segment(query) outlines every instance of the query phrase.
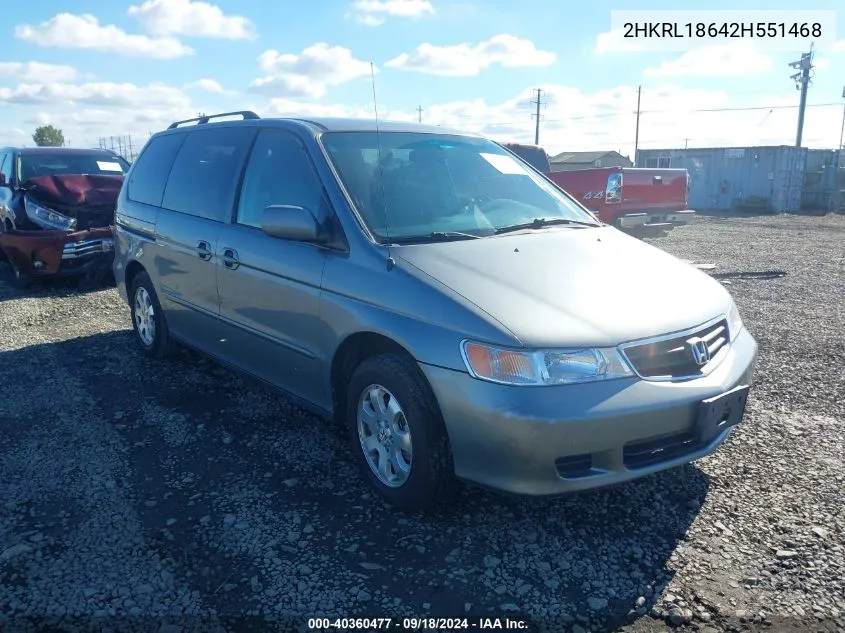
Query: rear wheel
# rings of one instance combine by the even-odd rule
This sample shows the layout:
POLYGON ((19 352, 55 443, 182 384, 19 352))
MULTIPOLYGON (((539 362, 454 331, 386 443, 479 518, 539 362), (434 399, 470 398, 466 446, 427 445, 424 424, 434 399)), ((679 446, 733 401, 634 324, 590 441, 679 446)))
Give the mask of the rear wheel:
POLYGON ((169 331, 163 311, 152 283, 146 272, 140 272, 133 279, 129 293, 130 307, 133 329, 143 352, 150 357, 161 358, 167 355, 171 350, 172 346, 169 331))
POLYGON ((391 505, 410 510, 424 510, 451 497, 457 488, 451 452, 444 424, 428 384, 413 363, 401 355, 389 353, 367 358, 354 371, 347 390, 346 419, 352 445, 363 474, 372 488, 391 505))

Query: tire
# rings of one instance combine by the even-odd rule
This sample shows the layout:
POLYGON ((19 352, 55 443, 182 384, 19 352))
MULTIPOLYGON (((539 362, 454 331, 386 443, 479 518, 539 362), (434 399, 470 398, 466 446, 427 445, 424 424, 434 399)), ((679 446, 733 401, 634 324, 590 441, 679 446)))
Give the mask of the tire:
POLYGON ((22 272, 15 264, 11 258, 7 258, 7 263, 9 267, 11 280, 14 286, 20 289, 26 289, 32 284, 33 280, 32 276, 22 272))
MULTIPOLYGON (((354 454, 364 477, 377 494, 390 504, 405 510, 425 510, 452 498, 458 487, 449 443, 444 424, 431 389, 413 362, 400 355, 387 353, 365 359, 354 371, 348 385, 346 408, 346 421, 354 454), (404 480, 400 477, 390 485, 377 475, 364 447, 366 431, 359 433, 359 413, 368 408, 373 387, 385 390, 389 409, 397 403, 403 414, 395 417, 399 423, 391 434, 394 447, 401 444, 401 435, 394 432, 402 425, 410 433, 411 456, 409 473, 404 480)), ((379 454, 381 464, 387 451, 371 451, 379 454)), ((385 422, 374 420, 367 429, 385 422)), ((369 434, 377 443, 378 435, 369 434)), ((405 454, 401 453, 403 462, 407 465, 405 454)))
POLYGON ((132 323, 136 339, 143 352, 151 358, 162 358, 168 355, 172 349, 172 342, 164 313, 150 278, 146 272, 140 272, 133 279, 129 293, 129 300, 132 323), (147 310, 152 309, 152 314, 148 314, 146 320, 138 311, 141 305, 148 306, 147 310))

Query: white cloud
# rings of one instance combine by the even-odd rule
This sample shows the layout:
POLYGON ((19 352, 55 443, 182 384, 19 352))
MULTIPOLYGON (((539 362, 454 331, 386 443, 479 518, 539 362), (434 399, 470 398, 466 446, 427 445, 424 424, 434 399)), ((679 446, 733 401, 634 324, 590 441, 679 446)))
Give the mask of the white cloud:
POLYGON ((629 52, 641 52, 645 50, 644 46, 641 39, 629 39, 624 37, 624 31, 621 27, 605 32, 599 33, 596 39, 594 50, 595 54, 602 54, 618 52, 624 53, 629 52))
MULTIPOLYGON (((499 141, 534 142, 533 88, 542 87, 545 107, 540 126, 540 142, 551 155, 565 151, 616 150, 629 155, 633 153, 637 85, 622 85, 590 93, 567 85, 549 84, 528 86, 504 100, 422 101, 422 122, 482 133, 499 141)), ((191 118, 199 112, 223 112, 220 96, 200 89, 190 98, 176 86, 86 83, 36 87, 29 84, 0 92, 4 126, 0 126, 0 143, 31 143, 30 135, 35 126, 45 121, 61 128, 73 144, 96 145, 98 137, 133 133, 140 144, 150 132, 161 130, 173 121, 191 118)), ((685 89, 670 83, 642 87, 639 148, 696 147, 793 144, 797 112, 797 95, 789 96, 773 86, 773 94, 748 97, 722 90, 685 89), (729 108, 752 107, 763 108, 738 112, 729 108)), ((334 116, 373 119, 373 107, 366 90, 361 92, 360 101, 331 102, 309 98, 259 98, 240 106, 266 116, 334 116)), ((811 147, 836 147, 843 109, 840 103, 831 107, 809 107, 804 128, 805 144, 811 147)), ((418 115, 411 105, 402 111, 386 97, 380 104, 379 114, 383 120, 416 121, 418 115)))
POLYGON ((262 117, 294 117, 301 116, 355 118, 373 118, 373 110, 362 106, 350 106, 342 104, 324 104, 310 103, 284 98, 269 99, 269 105, 261 110, 262 117))
POLYGON ((57 65, 38 62, 0 62, 0 78, 8 78, 22 82, 38 82, 45 83, 74 81, 78 75, 76 68, 66 65, 57 65))
POLYGON ((394 17, 400 17, 417 19, 427 14, 434 14, 434 8, 429 0, 355 0, 352 4, 352 11, 346 15, 368 26, 379 26, 385 22, 387 16, 394 17))
MULTIPOLYGON (((11 104, 56 104, 109 105, 141 108, 152 107, 188 107, 190 101, 184 93, 177 88, 160 84, 141 86, 130 83, 93 82, 80 84, 64 83, 43 83, 21 84, 13 88, 0 88, 0 102, 11 104)), ((107 120, 100 123, 106 126, 107 120)))
POLYGON ((196 89, 215 94, 232 94, 233 91, 226 90, 220 83, 212 79, 205 78, 189 83, 184 86, 184 89, 189 90, 196 89))
POLYGON ((274 97, 305 97, 318 98, 324 96, 329 87, 338 85, 370 74, 370 63, 355 59, 349 49, 337 46, 332 47, 325 43, 316 43, 303 50, 300 54, 282 54, 275 50, 267 50, 258 58, 259 66, 266 75, 253 81, 250 87, 252 91, 274 97))
POLYGON ((661 77, 680 76, 735 76, 757 74, 772 70, 773 64, 771 57, 757 50, 751 42, 735 42, 726 44, 704 46, 687 51, 675 59, 665 61, 655 68, 647 68, 644 72, 645 76, 661 77))
MULTIPOLYGON (((696 147, 791 144, 794 140, 797 100, 771 95, 748 101, 721 90, 685 89, 669 83, 643 88, 639 148, 696 147), (726 108, 788 106, 773 109, 731 110, 726 108)), ((633 113, 636 108, 637 86, 620 86, 595 92, 585 92, 575 87, 551 84, 543 86, 543 98, 547 105, 540 124, 540 142, 551 155, 566 151, 615 150, 633 156, 636 119, 633 113)), ((500 141, 533 143, 535 126, 530 102, 534 95, 532 86, 503 101, 491 102, 484 99, 423 104, 422 122, 480 133, 500 141)), ((273 99, 268 107, 252 107, 263 116, 331 116, 373 118, 372 103, 316 103, 305 100, 273 99)), ((840 107, 809 108, 804 131, 805 144, 812 147, 833 147, 837 144, 842 112, 840 107)), ((417 112, 392 110, 389 103, 380 104, 380 115, 383 120, 417 121, 417 112)))
POLYGON ((95 16, 88 14, 78 15, 67 13, 60 13, 36 26, 28 25, 20 25, 15 28, 15 34, 17 38, 32 44, 55 48, 89 49, 132 57, 143 57, 159 59, 170 59, 193 54, 193 50, 171 37, 158 37, 152 38, 141 35, 129 34, 115 25, 101 25, 95 16))
MULTIPOLYGON (((109 147, 113 142, 115 150, 123 150, 125 155, 131 152, 136 155, 151 134, 164 129, 173 121, 186 119, 196 115, 196 111, 179 108, 170 108, 150 105, 139 111, 131 107, 85 108, 52 112, 48 111, 40 111, 24 120, 19 128, 28 130, 16 144, 32 145, 31 133, 38 125, 51 124, 62 130, 68 143, 73 146, 96 147, 102 138, 109 147)), ((0 132, 0 143, 4 134, 0 132)))
POLYGON ((134 5, 127 10, 129 15, 136 18, 147 31, 157 36, 172 36, 177 35, 229 39, 252 39, 256 37, 254 24, 248 18, 237 15, 227 15, 216 5, 205 2, 189 0, 145 0, 140 6, 134 5))
POLYGON ((27 133, 24 129, 16 127, 12 128, 0 127, 0 146, 20 146, 30 144, 32 144, 32 140, 31 135, 27 133))
POLYGON ((831 62, 830 58, 826 57, 816 57, 813 61, 814 68, 817 70, 823 70, 821 71, 828 70, 831 66, 831 62))
POLYGON ((475 76, 495 63, 510 68, 525 67, 540 67, 552 65, 557 58, 554 53, 538 49, 533 42, 507 34, 501 34, 474 45, 462 44, 451 46, 437 46, 427 43, 420 44, 412 53, 404 53, 386 63, 387 67, 407 69, 434 75, 457 77, 475 76))

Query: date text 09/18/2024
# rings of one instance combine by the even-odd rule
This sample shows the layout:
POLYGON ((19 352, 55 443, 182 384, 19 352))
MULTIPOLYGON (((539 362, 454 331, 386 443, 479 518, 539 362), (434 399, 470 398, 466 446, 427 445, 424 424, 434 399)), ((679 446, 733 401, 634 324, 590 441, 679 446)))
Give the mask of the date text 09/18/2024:
POLYGON ((357 631, 388 630, 417 631, 478 630, 525 630, 529 629, 529 623, 524 619, 505 617, 480 617, 470 618, 466 617, 452 618, 423 617, 389 618, 354 618, 309 618, 307 625, 308 630, 315 631, 357 631))
POLYGON ((822 38, 822 25, 818 22, 793 23, 779 22, 735 22, 715 23, 693 22, 682 23, 672 22, 626 22, 623 26, 623 37, 632 39, 641 38, 732 38, 822 38))

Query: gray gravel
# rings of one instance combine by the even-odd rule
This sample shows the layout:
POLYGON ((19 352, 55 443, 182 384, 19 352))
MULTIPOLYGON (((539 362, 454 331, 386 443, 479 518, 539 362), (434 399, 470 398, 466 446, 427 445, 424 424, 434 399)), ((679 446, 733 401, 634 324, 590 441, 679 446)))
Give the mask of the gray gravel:
POLYGON ((319 421, 268 390, 188 351, 163 364, 145 360, 134 350, 126 308, 113 288, 81 288, 63 281, 21 293, 0 281, 0 630, 6 633, 49 622, 57 631, 102 620, 122 630, 244 630, 244 617, 282 631, 292 616, 502 616, 534 618, 536 627, 554 631, 694 629, 709 632, 759 628, 767 621, 797 630, 845 630, 845 342, 845 216, 701 219, 653 243, 685 259, 717 263, 717 272, 783 269, 788 275, 770 280, 731 278, 729 287, 762 351, 746 420, 724 448, 700 462, 622 486, 552 501, 516 499, 468 488, 455 505, 426 516, 406 515, 386 507, 366 491, 350 459, 343 430, 319 421))

